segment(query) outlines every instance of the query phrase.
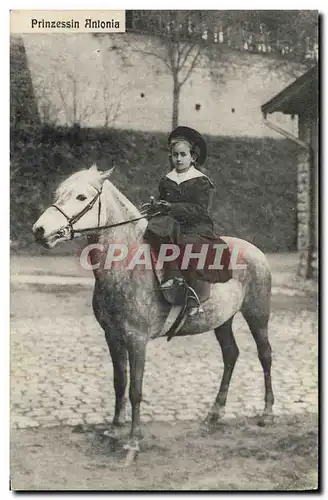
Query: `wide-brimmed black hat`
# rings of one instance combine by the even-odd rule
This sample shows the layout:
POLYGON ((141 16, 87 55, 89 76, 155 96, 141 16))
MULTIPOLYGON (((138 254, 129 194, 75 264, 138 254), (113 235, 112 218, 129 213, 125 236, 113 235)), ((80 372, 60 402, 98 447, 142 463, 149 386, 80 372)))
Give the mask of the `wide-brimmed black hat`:
POLYGON ((187 140, 191 145, 195 152, 197 156, 197 164, 202 165, 205 161, 207 157, 207 150, 206 143, 200 133, 193 129, 189 127, 183 126, 179 126, 171 132, 168 138, 169 146, 173 139, 182 138, 187 140))

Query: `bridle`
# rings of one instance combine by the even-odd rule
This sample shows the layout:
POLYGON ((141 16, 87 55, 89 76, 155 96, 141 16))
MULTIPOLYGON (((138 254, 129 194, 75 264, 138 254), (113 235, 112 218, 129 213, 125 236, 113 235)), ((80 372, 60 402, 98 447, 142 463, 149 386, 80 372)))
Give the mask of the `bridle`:
POLYGON ((72 240, 76 234, 81 234, 89 232, 99 231, 104 229, 108 229, 112 228, 117 227, 138 221, 145 218, 151 218, 162 213, 159 211, 150 214, 146 211, 142 212, 142 215, 136 218, 109 225, 100 226, 101 204, 101 200, 102 188, 99 190, 93 186, 97 192, 93 199, 78 213, 70 217, 60 208, 56 204, 52 204, 51 207, 53 207, 63 215, 66 219, 68 223, 67 225, 59 229, 56 234, 61 237, 68 237, 72 240), (98 199, 98 222, 96 227, 84 228, 75 230, 72 225, 77 222, 88 212, 92 209, 95 204, 98 199))
POLYGON ((65 236, 70 234, 70 239, 73 239, 75 231, 73 225, 81 219, 86 213, 92 209, 95 204, 97 200, 99 200, 98 207, 98 228, 100 223, 101 205, 101 200, 100 196, 102 191, 102 188, 99 190, 93 186, 97 192, 93 199, 78 213, 70 217, 60 208, 56 204, 52 204, 51 207, 54 207, 58 211, 67 219, 68 225, 60 229, 57 233, 61 236, 65 236))

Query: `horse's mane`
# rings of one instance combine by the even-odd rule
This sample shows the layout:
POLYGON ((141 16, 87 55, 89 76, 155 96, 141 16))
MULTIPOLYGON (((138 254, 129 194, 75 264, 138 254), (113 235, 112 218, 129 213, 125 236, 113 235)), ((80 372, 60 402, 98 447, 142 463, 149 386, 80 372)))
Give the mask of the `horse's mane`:
POLYGON ((124 215, 132 217, 136 217, 140 216, 140 212, 126 196, 115 186, 108 180, 104 182, 106 183, 106 184, 109 188, 113 196, 119 204, 121 208, 124 213, 124 215))
MULTIPOLYGON (((104 187, 106 186, 110 192, 111 195, 116 202, 116 204, 111 204, 111 209, 116 210, 116 220, 128 220, 136 218, 140 216, 140 212, 128 199, 121 191, 108 180, 104 181, 104 187)), ((141 219, 135 227, 136 231, 135 237, 139 238, 142 234, 143 235, 147 225, 146 219, 141 219)), ((129 224, 117 229, 126 234, 129 234, 131 226, 129 224)))

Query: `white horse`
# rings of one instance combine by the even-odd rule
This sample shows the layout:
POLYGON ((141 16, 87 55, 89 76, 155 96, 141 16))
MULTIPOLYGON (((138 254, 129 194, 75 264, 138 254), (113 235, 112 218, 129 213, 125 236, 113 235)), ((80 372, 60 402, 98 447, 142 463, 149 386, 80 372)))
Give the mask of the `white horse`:
MULTIPOLYGON (((94 164, 91 168, 73 174, 59 186, 55 194, 55 204, 45 210, 32 228, 37 242, 50 249, 61 241, 69 240, 84 229, 89 229, 88 243, 93 250, 89 255, 95 278, 93 308, 96 319, 103 328, 113 363, 116 404, 111 428, 112 432, 124 423, 125 394, 127 382, 127 359, 130 366, 130 381, 129 394, 132 410, 132 421, 128 447, 134 454, 139 450, 140 428, 140 408, 147 341, 160 337, 170 306, 163 300, 153 271, 140 272, 140 266, 105 266, 113 241, 130 249, 142 245, 147 221, 129 200, 108 180, 112 170, 100 172, 94 164)), ((257 346, 259 359, 263 368, 265 387, 265 405, 262 424, 271 422, 273 417, 272 409, 274 401, 271 380, 271 348, 268 338, 268 325, 270 310, 271 286, 271 275, 265 255, 255 246, 238 238, 223 237, 232 252, 237 248, 247 269, 233 269, 233 278, 227 282, 212 285, 210 298, 203 304, 205 313, 187 320, 178 335, 195 335, 213 330, 221 347, 224 364, 224 370, 218 394, 212 407, 202 425, 203 430, 212 431, 223 416, 231 377, 239 352, 232 330, 232 322, 236 312, 241 311, 249 326, 257 346)))

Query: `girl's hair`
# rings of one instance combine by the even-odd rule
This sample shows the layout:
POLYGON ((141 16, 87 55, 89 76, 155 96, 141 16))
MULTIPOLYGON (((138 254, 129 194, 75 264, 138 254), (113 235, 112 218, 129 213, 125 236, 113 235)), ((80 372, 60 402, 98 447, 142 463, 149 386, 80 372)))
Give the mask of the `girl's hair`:
POLYGON ((170 160, 171 169, 175 169, 174 168, 171 157, 171 152, 172 148, 175 144, 183 142, 187 144, 188 145, 190 149, 190 153, 194 160, 193 164, 195 168, 196 168, 200 169, 197 167, 197 163, 199 156, 200 152, 199 152, 197 147, 196 147, 184 137, 176 137, 171 141, 169 146, 170 148, 169 158, 170 160))

